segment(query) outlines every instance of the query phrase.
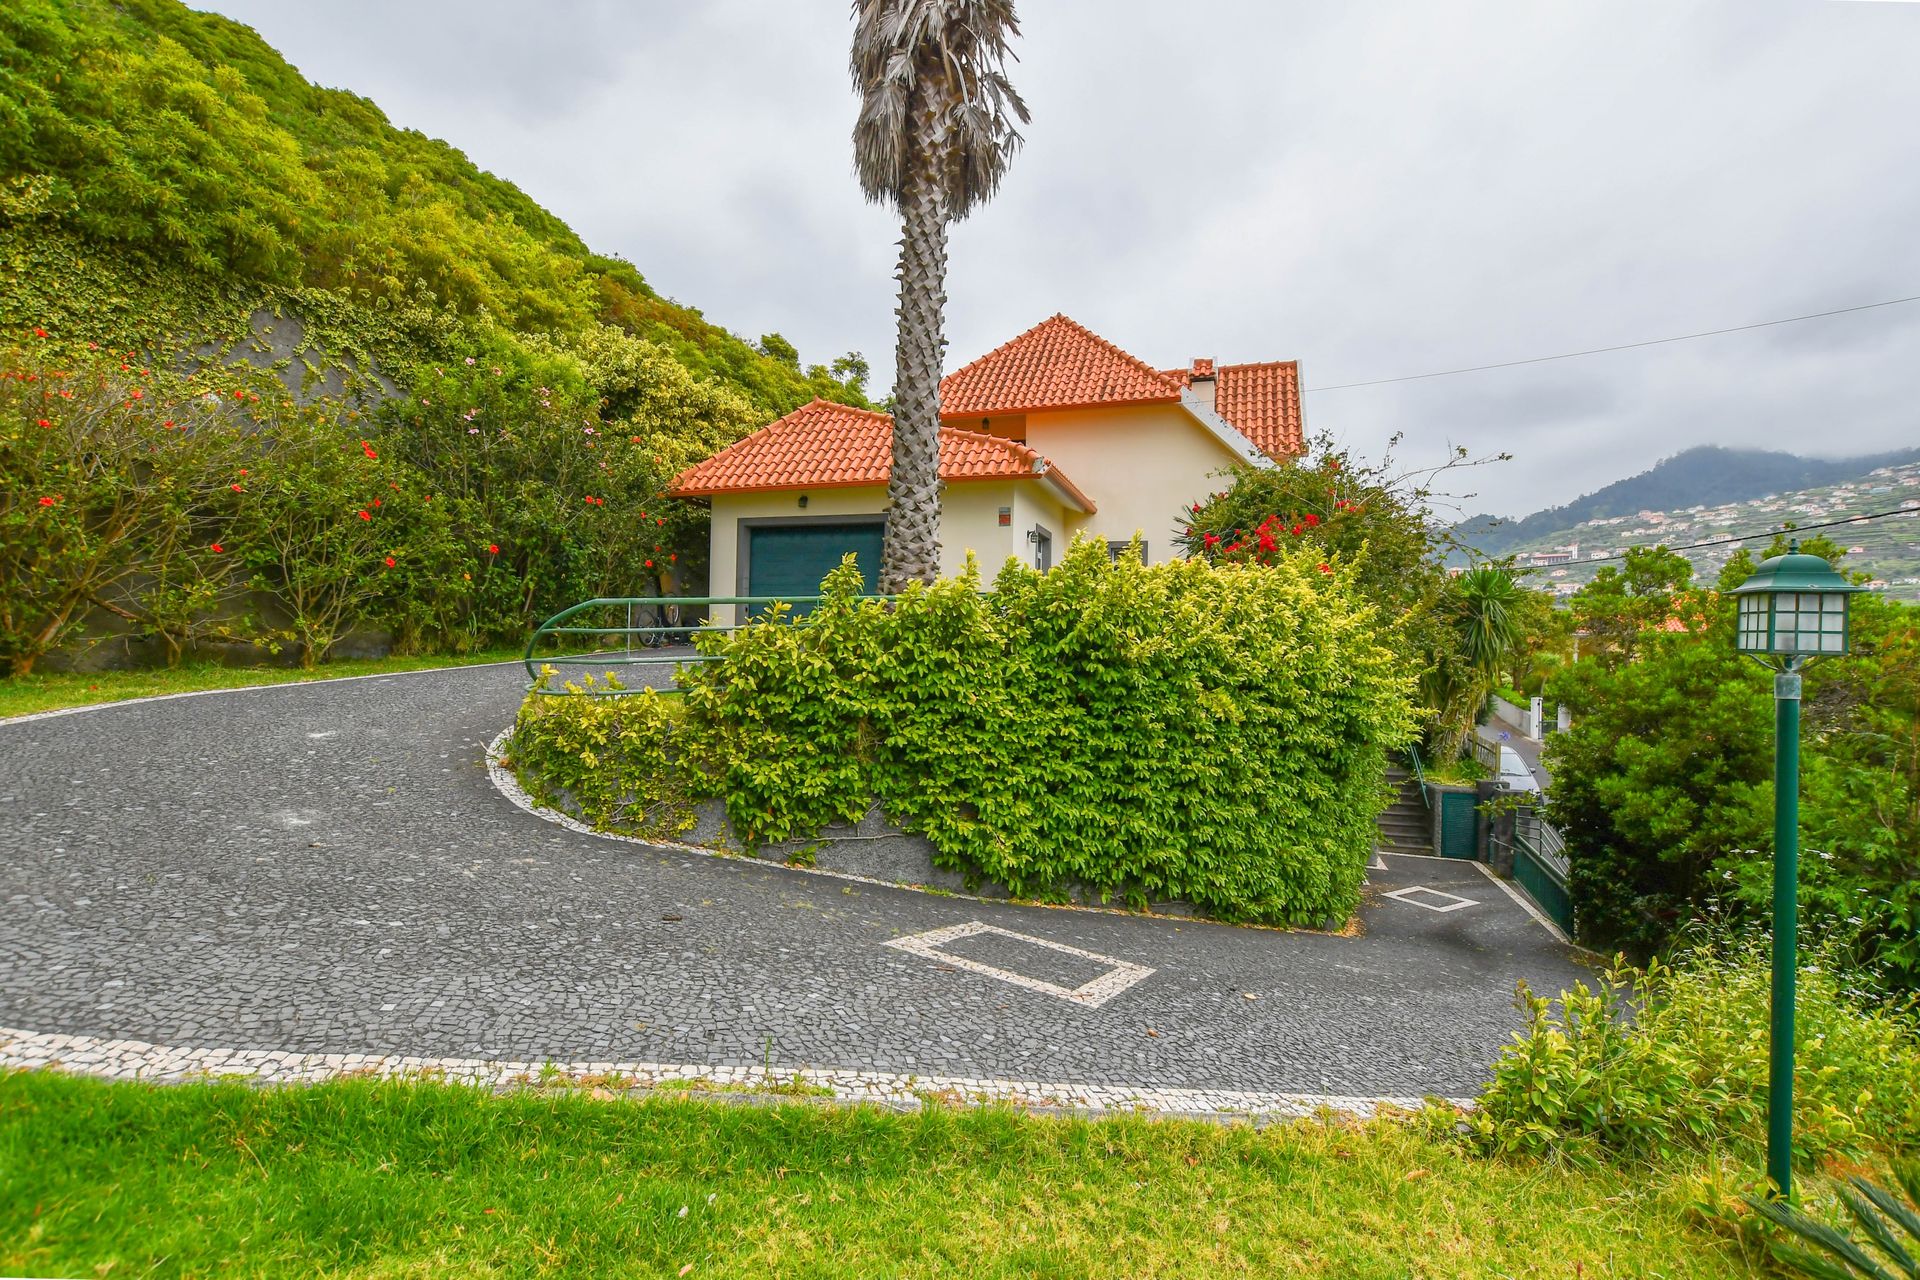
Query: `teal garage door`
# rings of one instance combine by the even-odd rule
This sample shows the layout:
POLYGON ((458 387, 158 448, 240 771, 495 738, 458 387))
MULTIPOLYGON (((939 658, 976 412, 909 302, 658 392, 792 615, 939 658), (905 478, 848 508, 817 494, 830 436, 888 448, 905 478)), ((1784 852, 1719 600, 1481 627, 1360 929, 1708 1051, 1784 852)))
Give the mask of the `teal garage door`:
MULTIPOLYGON (((822 580, 851 551, 870 592, 878 575, 883 527, 879 521, 749 527, 747 531, 747 593, 752 596, 818 596, 822 580)), ((806 612, 808 607, 795 607, 796 614, 806 612)))

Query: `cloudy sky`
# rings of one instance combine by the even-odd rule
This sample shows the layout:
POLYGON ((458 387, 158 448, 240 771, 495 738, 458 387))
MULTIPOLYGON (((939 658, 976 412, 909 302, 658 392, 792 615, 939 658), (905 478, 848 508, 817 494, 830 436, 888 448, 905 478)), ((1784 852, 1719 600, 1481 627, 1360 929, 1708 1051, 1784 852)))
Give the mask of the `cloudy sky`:
MULTIPOLYGON (((1557 0, 1317 0, 1024 0, 1016 77, 1034 117, 1001 196, 955 230, 949 287, 950 368, 1060 310, 1154 364, 1298 358, 1310 389, 1690 333, 1920 294, 1920 4, 1878 0, 1557 0)), ((594 248, 631 258, 658 289, 748 337, 779 330, 812 362, 862 350, 882 392, 891 380, 894 229, 888 212, 863 203, 850 170, 849 7, 841 0, 373 0, 198 0, 254 27, 312 79, 374 98, 395 122, 446 139, 568 220, 594 248)), ((1517 515, 1572 498, 1694 444, 1747 444, 1834 456, 1920 445, 1920 302, 1740 334, 1500 371, 1311 393, 1307 424, 1373 457, 1399 431, 1405 461, 1439 458, 1452 443, 1516 458, 1475 478, 1469 508, 1517 515)))

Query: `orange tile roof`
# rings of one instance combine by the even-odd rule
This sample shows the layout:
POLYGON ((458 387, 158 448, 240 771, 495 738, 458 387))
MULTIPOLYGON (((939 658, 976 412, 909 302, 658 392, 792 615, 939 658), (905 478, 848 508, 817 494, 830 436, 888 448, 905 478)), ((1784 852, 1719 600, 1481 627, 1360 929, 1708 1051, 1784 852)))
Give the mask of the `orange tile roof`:
POLYGON ((1215 413, 1247 437, 1259 450, 1276 459, 1302 455, 1306 452, 1297 361, 1280 361, 1264 363, 1220 366, 1216 371, 1215 413))
POLYGON ((1195 359, 1193 368, 1162 371, 1165 376, 1179 380, 1183 386, 1190 386, 1194 377, 1212 373, 1216 380, 1214 409, 1216 414, 1243 434, 1264 453, 1276 459, 1304 454, 1305 450, 1297 361, 1279 361, 1253 364, 1216 366, 1211 359, 1195 359))
MULTIPOLYGON (((680 474, 669 491, 677 496, 709 496, 722 493, 885 485, 891 472, 891 416, 816 399, 680 474)), ((1048 478, 1088 512, 1096 505, 1045 458, 1021 442, 943 426, 940 433, 940 477, 945 481, 1048 478)))
POLYGON ((942 417, 973 417, 1129 403, 1176 402, 1183 384, 1149 366, 1064 315, 1059 313, 947 376, 939 384, 942 417))

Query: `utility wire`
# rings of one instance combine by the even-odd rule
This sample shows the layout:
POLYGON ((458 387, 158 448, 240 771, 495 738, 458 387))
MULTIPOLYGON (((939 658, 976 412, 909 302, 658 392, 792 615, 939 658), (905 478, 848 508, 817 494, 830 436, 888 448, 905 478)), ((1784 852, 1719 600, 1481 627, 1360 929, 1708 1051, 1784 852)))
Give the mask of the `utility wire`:
POLYGON ((1304 394, 1381 385, 1522 366, 1653 346, 1753 330, 1920 301, 1920 294, 1884 301, 1738 326, 1531 358, 1417 374, 1302 389, 1304 394))
MULTIPOLYGON (((1865 514, 1817 524, 1782 526, 1760 532, 1732 535, 1679 546, 1669 546, 1663 543, 1643 544, 1628 550, 1646 550, 1664 547, 1667 551, 1679 551, 1726 545, 1734 541, 1744 542, 1751 539, 1774 536, 1782 533, 1793 534, 1843 526, 1899 515, 1915 515, 1915 509, 1896 509, 1865 514)), ((1586 564, 1625 559, 1627 552, 1570 561, 1569 564, 1586 564)))

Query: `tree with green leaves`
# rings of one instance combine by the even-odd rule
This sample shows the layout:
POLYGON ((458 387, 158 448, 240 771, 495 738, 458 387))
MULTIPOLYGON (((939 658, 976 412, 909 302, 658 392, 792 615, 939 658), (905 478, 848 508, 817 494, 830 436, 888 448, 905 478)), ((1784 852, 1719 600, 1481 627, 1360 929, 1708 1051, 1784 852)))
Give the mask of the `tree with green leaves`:
POLYGON ((1014 124, 1030 117, 1004 70, 1018 26, 1013 0, 854 0, 855 29, 849 70, 862 103, 853 136, 856 171, 867 198, 896 207, 901 217, 892 464, 878 589, 894 594, 913 581, 933 582, 940 568, 939 385, 944 349, 943 320, 948 228, 995 194, 1021 137, 1014 124))
MULTIPOLYGON (((1577 931, 1584 942, 1646 955, 1661 951, 1689 921, 1717 912, 1764 921, 1771 900, 1773 709, 1768 672, 1736 651, 1731 591, 1753 571, 1757 558, 1743 550, 1730 559, 1714 591, 1676 585, 1663 592, 1645 584, 1677 575, 1649 560, 1643 590, 1610 596, 1620 643, 1562 670, 1548 684, 1549 695, 1574 707, 1575 727, 1549 744, 1550 814, 1567 836, 1577 931)), ((1920 985, 1920 765, 1920 609, 1866 593, 1851 601, 1852 652, 1812 664, 1805 673, 1801 771, 1802 910, 1806 928, 1877 983, 1912 991, 1920 985)), ((1844 547, 1815 537, 1800 548, 1839 564, 1844 547)), ((1763 556, 1786 552, 1782 537, 1763 556)))
POLYGON ((1679 593, 1693 581, 1693 564, 1683 556, 1663 546, 1630 548, 1620 566, 1605 566, 1573 596, 1571 603, 1577 627, 1590 638, 1587 650, 1609 668, 1634 660, 1643 638, 1674 622, 1685 622, 1674 614, 1675 606, 1688 598, 1679 593))

